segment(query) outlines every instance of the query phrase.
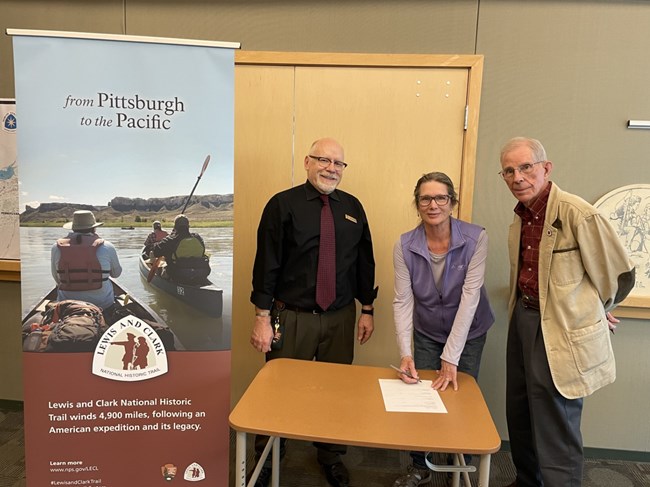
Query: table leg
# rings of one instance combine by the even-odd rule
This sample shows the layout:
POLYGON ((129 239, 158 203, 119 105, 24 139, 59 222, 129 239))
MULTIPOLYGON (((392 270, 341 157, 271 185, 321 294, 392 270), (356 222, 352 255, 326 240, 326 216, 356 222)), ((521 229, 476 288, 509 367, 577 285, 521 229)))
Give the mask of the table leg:
POLYGON ((275 436, 273 440, 272 461, 272 470, 271 487, 279 487, 279 475, 280 469, 279 465, 280 459, 280 437, 275 436))
POLYGON ((472 465, 467 466, 463 454, 457 453, 452 454, 453 461, 453 465, 441 465, 433 464, 429 459, 429 455, 433 453, 428 451, 425 455, 425 463, 429 469, 435 472, 446 472, 451 473, 451 487, 460 487, 461 474, 465 483, 465 487, 471 487, 471 481, 469 476, 469 472, 475 472, 477 468, 472 465))
MULTIPOLYGON (((453 473, 452 471, 452 476, 451 487, 460 487, 460 472, 458 471, 454 471, 453 473)), ((461 454, 453 454, 453 464, 456 466, 460 466, 459 455, 461 454)))
MULTIPOLYGON (((463 478, 465 483, 465 487, 471 487, 472 484, 469 475, 469 470, 465 470, 461 472, 462 478, 463 478)), ((463 454, 456 454, 456 458, 461 466, 466 467, 467 467, 467 465, 465 461, 465 458, 463 454)), ((471 470, 474 471, 476 470, 471 470)))
MULTIPOLYGON (((269 437, 265 447, 260 456, 250 476, 248 485, 242 483, 242 486, 251 487, 255 484, 267 458, 269 453, 273 450, 272 462, 273 462, 275 455, 275 445, 277 439, 277 450, 279 451, 279 437, 269 437)), ((276 470, 272 464, 272 475, 277 470, 279 473, 279 465, 276 470)), ((245 470, 245 456, 244 459, 244 476, 246 475, 245 470)), ((272 487, 279 487, 279 482, 272 487)), ((246 454, 244 446, 243 454, 246 454)), ((279 452, 277 457, 279 458, 279 452)))
POLYGON ((236 485, 240 487, 245 487, 246 483, 246 433, 241 431, 237 431, 236 436, 236 485))
POLYGON ((489 485, 490 468, 491 458, 491 454, 480 455, 479 476, 479 487, 488 487, 489 485))

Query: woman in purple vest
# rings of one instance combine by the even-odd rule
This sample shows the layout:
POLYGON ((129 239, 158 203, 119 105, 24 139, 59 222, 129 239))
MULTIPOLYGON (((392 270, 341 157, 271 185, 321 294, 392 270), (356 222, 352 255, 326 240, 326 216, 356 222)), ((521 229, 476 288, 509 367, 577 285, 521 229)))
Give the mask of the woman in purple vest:
MULTIPOLYGON (((413 383, 417 381, 419 369, 439 371, 431 387, 444 391, 449 385, 458 390, 457 371, 465 372, 477 378, 487 331, 494 322, 494 315, 489 303, 484 285, 484 276, 488 243, 488 238, 484 228, 451 217, 458 200, 451 178, 440 172, 432 172, 422 176, 417 182, 414 192, 414 203, 421 221, 415 229, 402 235, 394 247, 395 294, 393 305, 397 339, 401 358, 400 369, 409 373, 411 378, 404 374, 398 374, 404 382, 413 383), (410 350, 412 337, 414 351, 410 350)), ((411 452, 412 462, 406 473, 395 481, 394 487, 414 487, 431 481, 431 471, 427 468, 423 452, 411 452)))

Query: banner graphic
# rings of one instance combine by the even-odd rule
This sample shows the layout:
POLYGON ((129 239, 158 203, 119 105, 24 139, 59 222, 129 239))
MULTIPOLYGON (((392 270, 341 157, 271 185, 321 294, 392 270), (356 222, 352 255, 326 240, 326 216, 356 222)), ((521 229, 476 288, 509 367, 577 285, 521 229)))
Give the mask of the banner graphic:
POLYGON ((81 487, 115 487, 194 482, 217 486, 228 485, 232 268, 234 113, 234 54, 231 48, 138 41, 137 37, 122 40, 20 35, 13 37, 16 81, 16 110, 22 122, 17 137, 20 171, 20 240, 26 460, 27 486, 70 485, 81 487))
POLYGON ((0 131, 0 260, 19 260, 19 229, 18 206, 18 181, 16 161, 16 137, 17 121, 14 101, 0 99, 0 120, 1 124, 0 131))

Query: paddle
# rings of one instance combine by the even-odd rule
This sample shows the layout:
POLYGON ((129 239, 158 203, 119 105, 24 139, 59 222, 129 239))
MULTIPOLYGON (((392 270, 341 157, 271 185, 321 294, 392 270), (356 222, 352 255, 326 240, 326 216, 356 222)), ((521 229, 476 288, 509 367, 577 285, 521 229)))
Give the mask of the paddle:
POLYGON ((162 256, 161 256, 156 258, 156 259, 152 264, 149 272, 147 278, 147 282, 150 283, 153 279, 160 264, 163 258, 162 256))
MULTIPOLYGON (((208 154, 204 162, 200 173, 195 184, 190 193, 181 212, 182 215, 184 213, 195 190, 201 178, 208 166, 210 159, 210 155, 208 154)), ((147 279, 148 283, 152 281, 163 257, 156 257, 156 260, 152 263, 147 279)))
POLYGON ((210 159, 210 155, 207 155, 207 156, 203 164, 201 171, 193 188, 191 192, 186 201, 181 213, 182 214, 184 213, 197 186, 201 178, 208 166, 210 159))

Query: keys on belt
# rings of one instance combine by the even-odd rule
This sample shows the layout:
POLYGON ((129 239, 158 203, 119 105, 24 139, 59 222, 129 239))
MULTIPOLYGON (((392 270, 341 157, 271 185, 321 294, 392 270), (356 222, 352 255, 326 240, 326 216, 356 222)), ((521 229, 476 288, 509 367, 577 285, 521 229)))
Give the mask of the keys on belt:
POLYGON ((278 300, 275 300, 275 305, 279 312, 285 309, 291 311, 298 313, 321 314, 326 313, 322 310, 318 309, 307 309, 294 306, 288 304, 278 300))
POLYGON ((523 294, 521 296, 521 302, 523 307, 527 309, 541 310, 540 309, 539 300, 530 296, 523 294))

